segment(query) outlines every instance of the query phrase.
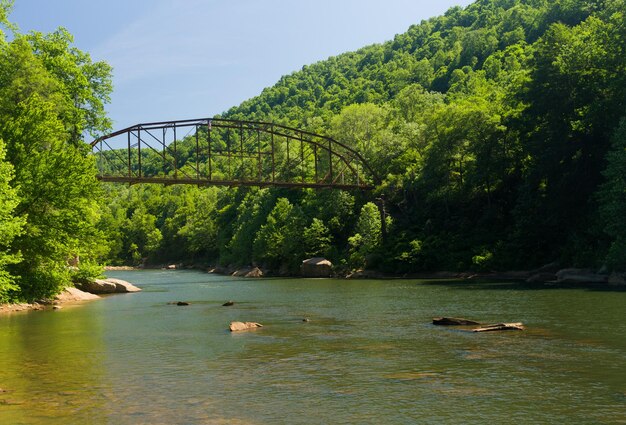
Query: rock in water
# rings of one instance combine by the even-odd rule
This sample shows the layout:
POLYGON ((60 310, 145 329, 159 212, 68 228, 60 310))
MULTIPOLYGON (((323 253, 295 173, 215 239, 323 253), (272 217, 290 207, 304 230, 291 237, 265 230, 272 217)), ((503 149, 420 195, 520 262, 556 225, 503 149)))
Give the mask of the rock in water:
POLYGON ((141 288, 139 288, 128 282, 120 279, 113 278, 109 278, 105 280, 116 285, 116 293, 126 293, 137 292, 141 291, 141 288))
POLYGON ((254 268, 247 273, 246 273, 244 277, 249 278, 258 278, 263 277, 263 273, 262 270, 257 267, 254 267, 254 268))
POLYGON ((478 322, 462 318, 441 317, 437 318, 433 318, 433 325, 450 326, 454 326, 475 325, 480 325, 480 323, 478 322))
POLYGON ((525 330, 523 323, 519 322, 517 323, 501 323, 497 324, 487 325, 474 329, 473 328, 473 332, 488 332, 492 331, 515 330, 525 330))
POLYGON ((330 261, 323 258, 318 257, 316 258, 311 258, 303 261, 301 267, 301 275, 304 277, 330 277, 332 273, 332 264, 330 261))
POLYGON ((142 291, 141 289, 124 280, 112 278, 106 279, 96 279, 93 281, 82 283, 76 286, 83 291, 95 294, 126 293, 142 291))
POLYGON ((54 299, 59 302, 67 302, 80 301, 97 299, 101 298, 97 295, 82 291, 76 288, 69 287, 64 289, 61 293, 57 295, 54 299))
POLYGON ((233 306, 235 304, 234 301, 230 300, 231 301, 228 301, 221 305, 224 306, 233 306))
POLYGON ((264 326, 260 324, 253 322, 231 322, 229 326, 229 330, 232 332, 238 331, 242 331, 254 329, 264 326))
POLYGON ((180 301, 175 304, 178 306, 187 306, 191 304, 188 302, 180 301))

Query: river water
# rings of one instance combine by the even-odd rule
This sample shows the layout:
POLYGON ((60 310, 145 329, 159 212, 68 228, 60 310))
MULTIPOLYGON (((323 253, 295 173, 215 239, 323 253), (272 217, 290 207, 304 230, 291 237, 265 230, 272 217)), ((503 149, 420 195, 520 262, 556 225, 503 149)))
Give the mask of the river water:
POLYGON ((408 280, 362 281, 307 279, 275 279, 247 280, 189 271, 109 272, 144 289, 140 293, 109 296, 102 300, 66 306, 61 310, 21 313, 0 317, 0 424, 431 424, 626 423, 626 292, 532 287, 518 285, 408 280), (528 330, 476 334, 461 330, 430 325, 433 316, 462 316, 486 322, 525 322, 528 330), (255 331, 231 334, 227 329, 230 321, 256 321, 266 325, 255 331), (184 308, 167 303, 181 300, 192 303, 184 308), (229 299, 237 303, 231 307, 220 306, 229 299))

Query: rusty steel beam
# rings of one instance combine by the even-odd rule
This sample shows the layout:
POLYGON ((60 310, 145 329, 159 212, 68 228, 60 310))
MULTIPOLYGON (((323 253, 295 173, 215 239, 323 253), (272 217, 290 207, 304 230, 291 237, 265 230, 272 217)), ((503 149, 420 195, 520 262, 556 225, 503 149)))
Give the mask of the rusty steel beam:
POLYGON ((359 152, 336 140, 326 136, 274 123, 210 118, 200 119, 156 122, 140 124, 102 136, 91 143, 92 150, 99 153, 99 177, 101 181, 126 183, 191 184, 197 185, 320 188, 356 189, 371 190, 373 186, 362 172, 367 171, 371 180, 377 184, 380 180, 359 152), (116 158, 123 149, 112 149, 107 140, 127 135, 127 165, 116 164, 116 158), (190 152, 190 158, 179 158, 178 144, 185 140, 185 150, 190 152), (177 129, 189 128, 189 132, 179 141, 177 135, 177 129), (143 158, 157 158, 157 164, 151 159, 148 169, 142 162, 143 158), (154 175, 154 169, 162 166, 162 172, 171 176, 154 175), (207 131, 206 138, 200 140, 198 131, 207 131), (171 128, 174 137, 168 141, 167 132, 171 128), (103 142, 112 153, 108 155, 102 147, 103 142), (153 134, 153 130, 163 134, 161 139, 153 134), (149 134, 150 140, 142 139, 142 134, 149 134), (158 143, 158 151, 149 143, 158 143), (269 158, 272 163, 264 162, 263 157, 269 158), (120 168, 125 168, 124 173, 118 174, 120 168), (131 139, 136 139, 136 144, 131 144, 131 139), (200 172, 202 163, 205 172, 200 172), (111 165, 105 168, 105 161, 111 165), (214 139, 211 134, 217 131, 214 139), (195 129, 193 136, 188 135, 195 129), (134 154, 138 160, 133 161, 134 154))
POLYGON ((133 177, 97 176, 99 181, 113 183, 140 184, 150 183, 168 185, 177 185, 182 184, 202 186, 218 186, 241 187, 271 187, 294 188, 305 188, 320 189, 329 188, 345 190, 373 190, 375 186, 367 185, 327 183, 311 183, 289 182, 278 181, 272 182, 251 181, 247 180, 242 181, 230 180, 212 180, 189 178, 146 177, 133 177))

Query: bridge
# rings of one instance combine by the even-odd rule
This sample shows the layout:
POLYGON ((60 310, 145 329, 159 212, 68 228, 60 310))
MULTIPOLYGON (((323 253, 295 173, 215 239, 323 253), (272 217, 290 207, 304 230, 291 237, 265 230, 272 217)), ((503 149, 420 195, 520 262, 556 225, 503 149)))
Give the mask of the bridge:
POLYGON ((179 184, 230 186, 288 187, 295 188, 332 188, 348 190, 371 190, 379 180, 371 168, 360 154, 349 146, 326 136, 274 123, 214 118, 195 119, 138 124, 101 137, 91 142, 92 152, 96 159, 99 179, 105 182, 179 184))

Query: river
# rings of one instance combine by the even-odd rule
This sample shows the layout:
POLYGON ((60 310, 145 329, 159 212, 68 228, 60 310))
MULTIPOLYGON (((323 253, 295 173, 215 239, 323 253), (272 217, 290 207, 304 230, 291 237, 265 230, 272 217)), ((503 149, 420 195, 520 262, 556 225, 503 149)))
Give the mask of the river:
POLYGON ((400 280, 240 279, 190 271, 109 272, 109 276, 125 279, 144 289, 140 293, 109 296, 102 300, 66 306, 61 310, 18 313, 0 317, 0 424, 415 424, 626 423, 626 292, 533 287, 511 284, 400 280), (486 322, 525 322, 528 330, 477 334, 430 324, 432 316, 463 316, 486 322), (227 330, 230 320, 263 322, 264 327, 255 331, 231 334, 227 330), (185 307, 167 304, 181 300, 191 302, 185 307), (234 307, 221 307, 227 300, 235 300, 234 307))

